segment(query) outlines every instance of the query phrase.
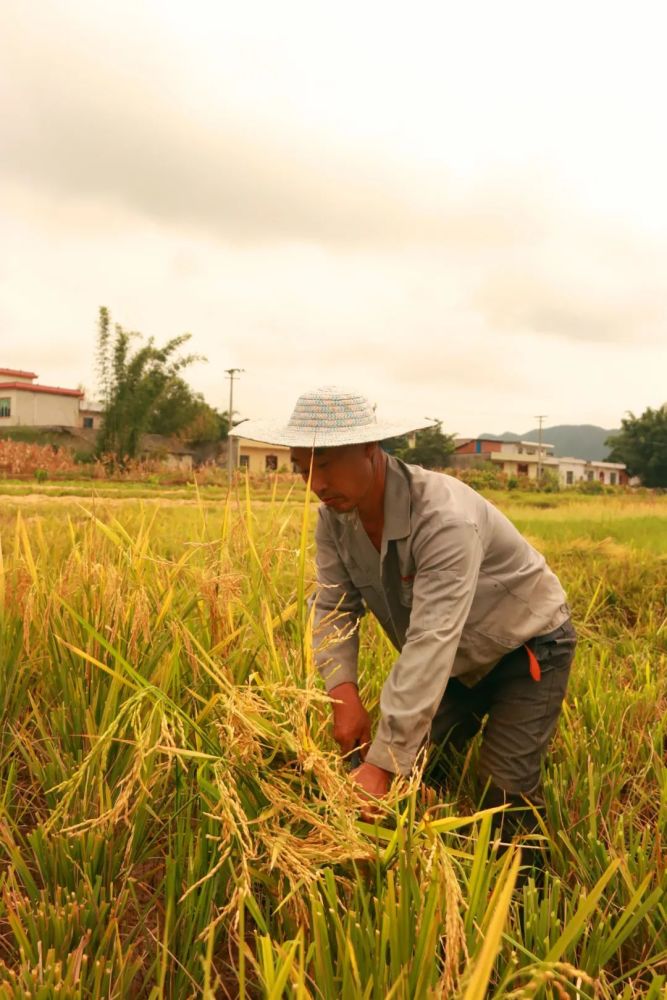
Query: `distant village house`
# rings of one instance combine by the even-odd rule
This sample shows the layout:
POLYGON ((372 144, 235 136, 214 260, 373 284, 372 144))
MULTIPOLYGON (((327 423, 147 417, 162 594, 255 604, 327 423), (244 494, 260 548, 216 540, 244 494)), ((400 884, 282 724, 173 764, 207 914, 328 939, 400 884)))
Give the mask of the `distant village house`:
POLYGON ((502 472, 511 476, 524 476, 532 480, 538 479, 538 468, 544 473, 547 469, 557 475, 561 486, 567 486, 586 481, 596 481, 606 485, 624 485, 628 483, 626 465, 619 463, 554 456, 554 444, 529 441, 505 441, 488 438, 457 438, 454 455, 451 460, 454 467, 462 468, 478 466, 482 461, 490 461, 502 472))
POLYGON ((0 368, 0 427, 36 427, 51 426, 84 427, 83 419, 90 415, 81 409, 84 393, 80 390, 40 384, 36 382, 37 374, 29 371, 7 368, 0 368))
POLYGON ((239 436, 233 439, 234 454, 232 460, 240 468, 254 474, 259 473, 276 471, 283 468, 291 472, 298 472, 297 464, 291 461, 289 446, 263 444, 239 436))

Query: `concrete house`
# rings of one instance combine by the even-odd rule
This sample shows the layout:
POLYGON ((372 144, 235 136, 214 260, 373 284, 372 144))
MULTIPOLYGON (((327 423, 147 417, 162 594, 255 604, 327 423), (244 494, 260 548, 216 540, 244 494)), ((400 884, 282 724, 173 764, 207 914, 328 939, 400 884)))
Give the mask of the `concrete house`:
POLYGON ((565 457, 560 459, 559 464, 559 481, 561 486, 575 485, 587 479, 587 461, 584 459, 580 459, 572 457, 565 457))
POLYGON ((39 384, 36 382, 37 374, 33 372, 8 368, 0 368, 0 428, 23 426, 35 427, 46 426, 59 426, 78 427, 82 425, 79 410, 83 392, 79 390, 39 384))
POLYGON ((80 402, 79 414, 81 427, 90 430, 97 430, 101 428, 103 421, 103 406, 99 403, 83 399, 80 402))
POLYGON ((481 461, 491 461, 505 474, 517 476, 526 476, 530 479, 537 479, 538 467, 556 473, 562 486, 574 485, 583 481, 597 481, 606 485, 624 485, 628 483, 627 467, 622 463, 588 460, 571 457, 562 457, 553 455, 554 445, 543 442, 541 447, 535 442, 526 441, 508 442, 484 438, 459 438, 452 460, 452 466, 462 468, 479 465, 481 461))
POLYGON ((452 458, 452 466, 462 468, 479 465, 481 461, 492 461, 502 473, 517 476, 526 476, 531 479, 537 479, 539 467, 557 472, 559 460, 553 455, 554 445, 543 442, 540 447, 537 442, 521 441, 503 441, 487 438, 457 438, 457 445, 452 458))
POLYGON ((626 485, 629 481, 625 464, 620 463, 580 459, 572 457, 561 457, 559 461, 559 481, 562 486, 576 485, 577 483, 586 481, 590 482, 596 481, 606 485, 626 485))
POLYGON ((232 439, 236 442, 234 445, 235 457, 237 468, 246 469, 251 473, 259 473, 276 471, 284 465, 289 471, 296 472, 298 467, 290 459, 290 448, 287 446, 266 444, 239 437, 232 439))

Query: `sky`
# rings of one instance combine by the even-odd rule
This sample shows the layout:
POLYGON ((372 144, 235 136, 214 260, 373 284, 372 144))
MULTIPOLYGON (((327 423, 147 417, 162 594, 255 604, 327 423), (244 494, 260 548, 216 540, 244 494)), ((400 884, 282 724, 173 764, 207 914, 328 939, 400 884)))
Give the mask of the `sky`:
POLYGON ((40 0, 40 4, 0 0, 0 365, 37 371, 43 383, 83 387, 94 398, 96 319, 101 304, 109 308, 113 321, 161 342, 191 332, 187 349, 205 357, 188 368, 189 383, 219 410, 228 407, 227 367, 244 368, 234 390, 237 417, 287 419, 299 393, 328 383, 358 390, 376 404, 378 417, 421 425, 433 418, 454 434, 529 430, 543 413, 546 425, 586 422, 614 429, 626 415, 667 401, 667 132, 665 120, 667 7, 661 2, 433 2, 267 2, 40 0))

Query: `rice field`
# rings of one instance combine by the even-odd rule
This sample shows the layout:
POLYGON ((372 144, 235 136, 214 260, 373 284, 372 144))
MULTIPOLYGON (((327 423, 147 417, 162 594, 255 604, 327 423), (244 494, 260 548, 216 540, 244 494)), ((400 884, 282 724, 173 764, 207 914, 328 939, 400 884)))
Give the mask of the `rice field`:
MULTIPOLYGON (((307 603, 313 580, 315 508, 302 486, 274 486, 205 493, 79 497, 2 496, 0 503, 0 997, 21 998, 386 998, 663 998, 667 996, 667 496, 548 497, 495 494, 491 497, 546 556, 566 588, 580 637, 568 695, 544 778, 548 812, 541 839, 547 872, 544 886, 519 882, 520 846, 502 852, 490 836, 490 814, 476 812, 475 743, 461 760, 459 784, 439 799, 418 782, 395 784, 378 825, 360 822, 354 792, 331 736, 328 701, 313 665, 307 603)), ((396 653, 372 618, 361 620, 361 690, 370 712, 377 718, 379 693, 396 653)))

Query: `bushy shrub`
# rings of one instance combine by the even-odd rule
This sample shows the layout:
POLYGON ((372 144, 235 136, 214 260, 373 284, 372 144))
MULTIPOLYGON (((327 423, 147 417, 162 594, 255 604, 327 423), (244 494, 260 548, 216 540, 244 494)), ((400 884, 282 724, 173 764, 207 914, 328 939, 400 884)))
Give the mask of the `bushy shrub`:
POLYGON ((550 470, 545 470, 542 475, 542 481, 540 484, 540 489, 545 492, 558 492, 560 489, 560 481, 557 473, 550 470))
POLYGON ((576 486, 577 492, 588 494, 601 494, 605 492, 604 484, 597 480, 583 480, 576 486))
POLYGON ((508 476, 500 471, 495 469, 487 469, 476 467, 469 468, 449 468, 444 471, 448 474, 464 482, 472 488, 478 491, 482 490, 507 489, 508 476))

